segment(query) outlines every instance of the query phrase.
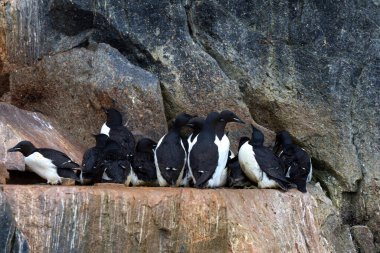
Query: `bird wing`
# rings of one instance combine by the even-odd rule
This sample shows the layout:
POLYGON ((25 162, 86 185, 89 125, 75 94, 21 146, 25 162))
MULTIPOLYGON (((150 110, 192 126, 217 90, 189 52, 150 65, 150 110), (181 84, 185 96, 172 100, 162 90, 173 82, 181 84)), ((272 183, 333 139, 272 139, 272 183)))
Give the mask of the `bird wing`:
POLYGON ((277 182, 281 181, 288 184, 288 180, 286 178, 284 165, 281 159, 274 155, 274 154, 270 149, 263 147, 259 147, 261 148, 254 148, 254 151, 256 159, 259 165, 261 170, 267 174, 270 178, 275 180, 277 182))
POLYGON ((64 169, 58 168, 57 172, 59 176, 65 178, 69 178, 73 179, 77 181, 79 181, 79 177, 78 176, 73 170, 67 169, 66 168, 64 169))
POLYGON ((186 154, 182 145, 181 146, 180 138, 166 138, 170 135, 166 135, 159 146, 156 149, 156 155, 159 168, 162 176, 166 181, 174 185, 180 175, 181 171, 184 167, 185 163, 186 154))
POLYGON ((116 141, 112 140, 108 140, 106 145, 102 151, 102 159, 105 160, 124 160, 128 158, 127 155, 126 151, 125 153, 121 145, 116 141))
POLYGON ((74 162, 64 153, 60 151, 52 149, 46 148, 37 149, 37 151, 45 157, 50 157, 53 163, 57 168, 64 169, 72 169, 80 167, 80 165, 74 162))
POLYGON ((118 127, 116 127, 111 129, 109 133, 110 138, 113 140, 114 140, 119 143, 124 150, 126 154, 131 155, 129 154, 134 154, 135 144, 135 140, 133 135, 126 127, 122 126, 118 127))
POLYGON ((290 147, 285 149, 284 149, 280 156, 280 157, 284 163, 287 169, 289 169, 289 174, 290 178, 306 176, 309 174, 311 166, 310 157, 307 153, 307 152, 302 149, 294 145, 290 147))
POLYGON ((88 172, 92 170, 95 167, 98 155, 95 149, 94 148, 90 148, 84 153, 82 161, 82 171, 88 172))
POLYGON ((144 181, 153 181, 157 180, 156 168, 155 167, 154 161, 153 154, 146 153, 142 153, 138 152, 140 153, 136 153, 133 159, 133 170, 139 179, 144 181))
POLYGON ((196 187, 202 187, 212 176, 215 171, 218 164, 218 160, 219 156, 217 146, 213 142, 200 140, 195 143, 190 154, 190 167, 193 175, 196 181, 195 184, 196 187))
POLYGON ((111 182, 116 183, 124 183, 126 180, 127 176, 130 172, 130 164, 128 160, 116 160, 112 161, 106 161, 105 164, 105 172, 107 176, 111 179, 111 182))
POLYGON ((235 158, 229 159, 227 166, 229 170, 229 177, 236 179, 239 178, 245 178, 245 175, 240 166, 239 159, 238 161, 238 156, 233 157, 235 158))

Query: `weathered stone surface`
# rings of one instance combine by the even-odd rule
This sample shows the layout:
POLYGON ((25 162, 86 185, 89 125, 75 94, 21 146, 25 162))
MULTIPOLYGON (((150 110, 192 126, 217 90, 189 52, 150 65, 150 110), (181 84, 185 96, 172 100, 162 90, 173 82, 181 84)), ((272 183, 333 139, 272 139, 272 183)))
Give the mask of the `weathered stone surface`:
MULTIPOLYGON (((274 130, 288 129, 304 147, 310 150, 313 157, 315 175, 336 205, 342 207, 342 211, 350 213, 353 209, 355 219, 348 222, 366 222, 373 229, 379 232, 379 212, 375 210, 380 205, 379 190, 379 160, 375 154, 380 154, 380 88, 379 71, 380 47, 379 40, 380 34, 378 14, 380 7, 376 2, 370 1, 339 3, 333 1, 321 2, 278 1, 274 2, 260 1, 223 1, 189 1, 188 8, 193 39, 211 55, 227 75, 238 83, 246 104, 258 123, 274 130), (354 208, 358 204, 361 208, 354 208)), ((379 234, 375 232, 376 241, 380 240, 379 234)))
POLYGON ((13 153, 8 153, 7 150, 15 145, 22 140, 29 140, 37 147, 47 147, 59 150, 65 153, 76 162, 80 164, 81 163, 84 150, 84 146, 72 141, 61 133, 58 128, 43 115, 39 113, 26 111, 19 109, 15 106, 0 102, 0 183, 5 183, 4 177, 1 181, 1 176, 4 175, 8 176, 7 170, 24 170, 25 166, 23 155, 19 152, 13 153))
POLYGON ((309 194, 303 194, 295 190, 285 193, 275 190, 234 190, 228 189, 204 190, 185 188, 131 188, 106 186, 80 187, 65 187, 4 185, 4 191, 16 220, 17 227, 23 232, 28 240, 32 252, 70 252, 74 250, 78 252, 148 252, 152 249, 159 252, 290 252, 296 249, 300 252, 355 252, 352 243, 341 240, 342 248, 336 249, 324 235, 322 229, 327 217, 315 216, 320 208, 332 207, 331 202, 320 204, 319 199, 309 194))
MULTIPOLYGON (((3 98, 11 101, 8 72, 25 64, 33 65, 41 58, 44 63, 36 63, 40 67, 53 72, 52 77, 47 74, 39 74, 42 79, 36 79, 29 73, 19 76, 18 82, 26 84, 25 78, 41 83, 43 87, 65 87, 66 78, 74 80, 71 84, 83 84, 88 79, 88 73, 74 70, 84 70, 86 63, 79 59, 82 51, 91 51, 93 41, 107 43, 117 50, 133 64, 155 74, 159 79, 167 120, 182 110, 202 115, 211 110, 230 108, 245 120, 250 121, 252 115, 258 123, 272 130, 288 129, 302 146, 312 153, 315 176, 336 205, 341 208, 342 214, 347 225, 366 224, 373 232, 376 243, 380 246, 380 202, 380 166, 378 156, 380 152, 380 94, 379 71, 380 54, 379 3, 373 0, 340 2, 336 1, 202 1, 189 0, 180 2, 151 0, 142 2, 133 0, 115 1, 64 0, 45 1, 41 0, 6 0, 0 7, 0 68, 4 66, 0 79, 0 94, 7 93, 3 98), (70 56, 76 60, 65 59, 53 68, 42 67, 45 63, 54 61, 70 56), (67 74, 65 68, 76 74, 75 78, 67 74), (87 47, 88 49, 72 49, 74 47, 87 47), (45 56, 54 55, 52 60, 45 56)), ((103 103, 110 104, 109 92, 100 92, 89 96, 92 102, 78 106, 67 105, 67 101, 76 105, 83 96, 66 97, 58 104, 39 102, 23 104, 24 108, 31 110, 62 107, 61 111, 75 121, 64 121, 58 114, 52 117, 64 125, 65 129, 88 144, 90 129, 72 130, 78 122, 86 127, 102 123, 99 105, 103 103), (84 120, 85 112, 90 112, 91 120, 84 120)), ((249 126, 242 128, 232 125, 230 136, 235 147, 239 136, 249 133, 249 126)), ((122 104, 130 103, 131 98, 116 101, 116 105, 126 113, 130 112, 122 104)), ((152 129, 158 129, 163 124, 160 120, 152 129)), ((28 99, 41 99, 33 93, 28 99)), ((267 132, 270 144, 273 133, 267 132)), ((75 93, 68 88, 69 95, 75 93)), ((115 79, 106 77, 116 83, 115 79)))
POLYGON ((370 229, 366 226, 357 225, 352 227, 351 226, 351 231, 353 238, 357 245, 360 253, 376 253, 375 248, 373 235, 370 229))
POLYGON ((342 220, 341 215, 339 210, 326 195, 318 182, 314 187, 308 187, 307 189, 309 193, 313 196, 317 203, 317 209, 314 213, 314 216, 320 225, 323 236, 327 239, 328 242, 334 246, 336 252, 356 252, 352 239, 349 226, 343 223, 342 220))
POLYGON ((166 123, 161 93, 157 78, 153 75, 130 63, 115 49, 106 44, 92 44, 90 49, 76 48, 66 52, 43 58, 35 66, 21 69, 10 74, 10 91, 11 97, 10 102, 23 108, 30 108, 41 112, 54 120, 77 140, 89 146, 95 142, 91 134, 98 133, 107 116, 100 107, 115 107, 121 111, 124 117, 125 125, 131 130, 138 130, 145 135, 157 140, 166 132, 166 123))
POLYGON ((0 252, 8 253, 11 252, 25 253, 29 252, 29 248, 28 243, 23 235, 16 227, 16 223, 12 214, 12 212, 1 189, 0 190, 0 252))
MULTIPOLYGON (((194 38, 216 59, 227 74, 239 83, 245 97, 244 100, 259 123, 275 130, 287 129, 312 151, 313 157, 325 163, 316 168, 332 169, 334 174, 329 173, 327 177, 336 177, 340 185, 334 184, 331 188, 341 188, 340 191, 357 191, 358 182, 362 177, 355 148, 352 143, 351 118, 350 110, 345 110, 352 97, 352 85, 347 81, 356 74, 354 67, 345 63, 341 57, 326 59, 326 53, 333 45, 328 44, 336 37, 332 27, 321 27, 324 22, 319 20, 334 13, 335 5, 327 2, 325 6, 313 2, 304 4, 292 3, 282 3, 272 4, 265 2, 234 3, 230 2, 218 3, 214 1, 197 1, 190 5, 194 38), (303 30, 304 22, 309 22, 311 27, 303 30), (311 20, 314 14, 320 15, 316 20, 311 20), (335 76, 341 74, 341 78, 335 76), (327 44, 323 45, 325 39, 327 44)), ((330 189, 333 196, 335 190, 330 189)), ((350 38, 343 37, 343 41, 350 38)), ((366 41, 371 38, 366 36, 366 41)))

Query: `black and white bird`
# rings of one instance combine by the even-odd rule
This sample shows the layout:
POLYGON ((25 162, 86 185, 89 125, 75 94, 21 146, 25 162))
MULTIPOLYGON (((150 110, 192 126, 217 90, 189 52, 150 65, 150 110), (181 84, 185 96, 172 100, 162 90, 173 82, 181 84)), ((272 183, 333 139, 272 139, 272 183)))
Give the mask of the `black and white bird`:
POLYGON ((220 183, 214 181, 219 180, 220 176, 217 178, 212 178, 216 175, 215 173, 217 170, 219 175, 226 168, 227 157, 220 158, 218 144, 221 142, 216 134, 216 125, 221 119, 219 112, 210 112, 205 121, 203 128, 199 134, 195 137, 193 146, 189 150, 188 161, 188 165, 192 175, 195 187, 215 187, 220 183), (220 160, 226 160, 221 162, 220 160))
MULTIPOLYGON (((203 127, 205 120, 203 117, 192 117, 188 122, 186 126, 192 129, 193 130, 191 134, 187 137, 187 140, 183 140, 185 145, 186 142, 188 146, 184 145, 188 156, 188 152, 194 144, 193 142, 196 136, 199 134, 203 127)), ((188 166, 188 158, 185 167, 185 169, 183 179, 180 185, 186 187, 193 186, 194 183, 192 178, 193 178, 191 171, 188 166)))
POLYGON ((182 113, 176 117, 175 122, 166 135, 165 135, 160 139, 154 152, 154 157, 157 175, 158 182, 160 186, 165 186, 169 185, 174 186, 179 186, 183 178, 184 170, 186 162, 187 154, 183 141, 180 134, 181 128, 185 126, 192 117, 186 113, 182 113))
POLYGON ((15 147, 8 149, 8 152, 21 152, 24 156, 25 163, 30 169, 41 177, 47 180, 47 184, 56 184, 61 183, 61 178, 70 178, 78 181, 79 179, 73 169, 81 167, 77 163, 73 162, 67 155, 62 152, 53 149, 47 148, 37 148, 29 141, 24 140, 18 143, 15 147))
POLYGON ((132 161, 132 166, 131 173, 127 180, 127 184, 128 186, 131 182, 133 186, 157 185, 157 174, 155 165, 154 160, 154 150, 158 144, 156 142, 148 138, 143 138, 138 141, 136 148, 135 154, 132 161))
POLYGON ((102 176, 102 182, 117 183, 126 183, 127 179, 131 172, 131 166, 130 161, 131 157, 126 154, 119 143, 112 139, 108 138, 105 146, 103 150, 103 153, 101 165, 101 171, 103 171, 102 176))
MULTIPOLYGON (((242 170, 239 163, 238 156, 233 156, 231 153, 227 163, 228 171, 228 175, 227 184, 229 187, 236 188, 241 188, 248 187, 252 185, 251 181, 248 179, 242 170)), ((249 137, 241 137, 239 143, 239 149, 245 142, 249 141, 249 137)))
POLYGON ((281 159, 276 156, 270 149, 263 146, 264 141, 264 137, 263 133, 252 125, 252 138, 241 146, 238 152, 238 156, 240 165, 243 171, 248 178, 252 181, 258 184, 258 188, 280 188, 284 190, 287 190, 289 186, 289 183, 285 176, 285 168, 283 163, 281 159))
POLYGON ((217 143, 219 156, 218 164, 225 164, 225 169, 218 168, 213 175, 209 183, 209 187, 220 187, 225 185, 227 181, 228 173, 227 162, 230 154, 234 154, 230 149, 230 142, 228 136, 225 132, 225 128, 228 122, 235 122, 245 124, 233 111, 225 110, 220 113, 220 121, 217 122, 215 130, 217 136, 219 140, 217 143))
POLYGON ((108 118, 101 128, 100 134, 105 134, 115 141, 120 144, 123 150, 128 156, 128 157, 132 157, 134 153, 135 144, 135 140, 133 135, 128 129, 128 128, 123 125, 122 120, 122 116, 120 112, 113 108, 108 109, 104 109, 108 118))
POLYGON ((302 148, 294 144, 290 135, 288 131, 279 131, 276 136, 276 140, 275 149, 277 149, 277 153, 281 160, 284 162, 286 170, 286 178, 291 182, 297 185, 297 189, 303 193, 307 192, 306 187, 306 183, 311 181, 312 175, 312 166, 311 159, 308 153, 302 148))
POLYGON ((98 134, 97 135, 93 135, 96 141, 96 145, 85 152, 83 156, 82 163, 82 167, 80 176, 80 180, 82 184, 87 184, 88 182, 93 183, 98 183, 102 181, 103 169, 103 157, 104 149, 106 145, 109 138, 106 134, 98 134))

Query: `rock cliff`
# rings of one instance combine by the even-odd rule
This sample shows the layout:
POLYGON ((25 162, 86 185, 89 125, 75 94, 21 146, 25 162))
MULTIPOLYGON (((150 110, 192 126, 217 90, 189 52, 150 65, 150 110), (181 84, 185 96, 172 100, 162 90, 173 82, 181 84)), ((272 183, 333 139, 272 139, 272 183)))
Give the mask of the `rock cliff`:
MULTIPOLYGON (((268 146, 273 144, 273 130, 288 129, 302 146, 308 150, 313 157, 315 175, 314 180, 320 184, 336 208, 332 214, 341 216, 344 230, 337 230, 345 239, 352 231, 357 247, 363 244, 362 230, 369 239, 373 235, 376 251, 380 251, 380 163, 378 157, 380 153, 380 37, 379 2, 373 0, 340 2, 336 1, 239 1, 196 1, 76 0, 3 0, 0 5, 0 100, 23 109, 39 113, 58 130, 69 143, 77 142, 87 147, 94 143, 91 136, 105 119, 100 106, 114 106, 121 110, 126 120, 125 124, 137 134, 157 139, 167 130, 166 123, 181 111, 202 115, 212 110, 232 109, 244 120, 259 125, 264 128, 268 146)), ((230 138, 235 149, 239 137, 250 132, 249 127, 230 126, 230 138)), ((340 245, 343 240, 338 239, 333 244, 329 238, 329 245, 340 245)), ((0 169, 0 180, 7 176, 4 169, 0 169)), ((336 219, 328 218, 327 223, 341 223, 336 219)), ((49 143, 47 138, 41 142, 49 143)))
POLYGON ((320 187, 308 187, 315 195, 303 194, 295 190, 285 193, 275 190, 258 190, 254 189, 240 190, 225 189, 205 190, 186 188, 130 188, 114 185, 102 185, 89 187, 35 186, 5 185, 1 193, 7 199, 18 228, 23 232, 28 241, 31 252, 152 252, 152 248, 156 252, 293 252, 353 252, 353 245, 346 227, 335 222, 333 227, 327 224, 329 219, 339 219, 330 200, 326 198, 320 187), (334 240, 342 245, 332 243, 331 239, 337 236, 347 237, 334 240), (340 234, 334 234, 333 229, 340 234))

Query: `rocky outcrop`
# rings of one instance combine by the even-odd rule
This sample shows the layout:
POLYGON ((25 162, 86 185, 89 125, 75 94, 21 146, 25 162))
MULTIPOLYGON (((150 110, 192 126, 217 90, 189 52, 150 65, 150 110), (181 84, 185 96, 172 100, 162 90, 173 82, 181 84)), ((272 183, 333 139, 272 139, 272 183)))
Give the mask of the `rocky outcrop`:
POLYGON ((359 252, 366 253, 372 253, 376 252, 375 247, 373 240, 373 235, 370 229, 366 226, 362 226, 358 225, 359 226, 355 226, 351 227, 351 232, 354 240, 359 250, 359 252))
MULTIPOLYGON (((337 248, 330 240, 334 233, 326 234, 324 229, 333 230, 329 221, 336 216, 333 205, 324 195, 321 188, 311 186, 309 190, 314 192, 316 197, 309 194, 303 194, 295 190, 285 193, 275 190, 234 190, 228 189, 204 190, 185 188, 130 188, 114 185, 101 185, 93 187, 31 186, 5 185, 3 191, 15 216, 16 223, 27 239, 32 252, 74 252, 106 252, 148 252, 154 249, 158 252, 288 252, 296 250, 300 252, 355 252, 348 233, 346 238, 334 238, 342 244, 337 248), (325 213, 331 212, 328 216, 316 215, 322 207, 325 213)), ((334 232, 342 234, 342 226, 335 222, 334 232)))
POLYGON ((10 102, 22 108, 30 108, 41 112, 53 119, 73 137, 88 146, 95 143, 91 134, 97 133, 107 117, 101 107, 114 107, 120 110, 124 117, 126 126, 133 130, 137 130, 144 135, 157 140, 166 132, 166 123, 160 87, 157 78, 153 75, 132 64, 115 49, 106 44, 93 44, 89 49, 81 48, 76 48, 63 53, 44 58, 32 67, 24 68, 10 74, 10 102))
MULTIPOLYGON (((380 134, 379 65, 380 59, 378 14, 380 7, 377 1, 338 2, 334 1, 188 1, 177 2, 149 0, 144 2, 131 0, 120 1, 57 0, 51 1, 7 0, 0 7, 0 93, 3 99, 31 111, 39 110, 61 125, 69 133, 87 145, 91 144, 90 134, 105 120, 99 106, 115 104, 123 113, 129 127, 155 139, 166 130, 164 113, 168 120, 181 111, 202 115, 211 110, 231 109, 248 122, 253 118, 261 125, 272 130, 288 129, 302 146, 312 153, 315 176, 334 203, 338 207, 347 226, 366 225, 371 229, 379 252, 380 234, 379 192, 380 187, 379 138, 380 134), (55 103, 52 94, 59 94, 63 97, 55 103)), ((230 126, 230 136, 235 147, 239 136, 249 134, 249 127, 230 126)), ((266 131, 267 143, 272 145, 273 133, 266 131)))
POLYGON ((27 241, 23 234, 18 229, 11 210, 1 189, 0 192, 0 252, 8 253, 9 252, 15 253, 16 252, 21 253, 25 253, 29 252, 29 246, 27 241))
POLYGON ((56 125, 49 121, 45 116, 40 113, 24 111, 14 106, 0 102, 0 183, 4 184, 9 177, 7 170, 25 170, 25 165, 23 155, 20 153, 8 153, 7 150, 15 145, 20 141, 25 140, 29 140, 37 147, 46 147, 59 150, 65 153, 76 162, 80 165, 84 151, 84 146, 74 141, 70 141, 70 138, 66 138, 59 130, 56 125))

